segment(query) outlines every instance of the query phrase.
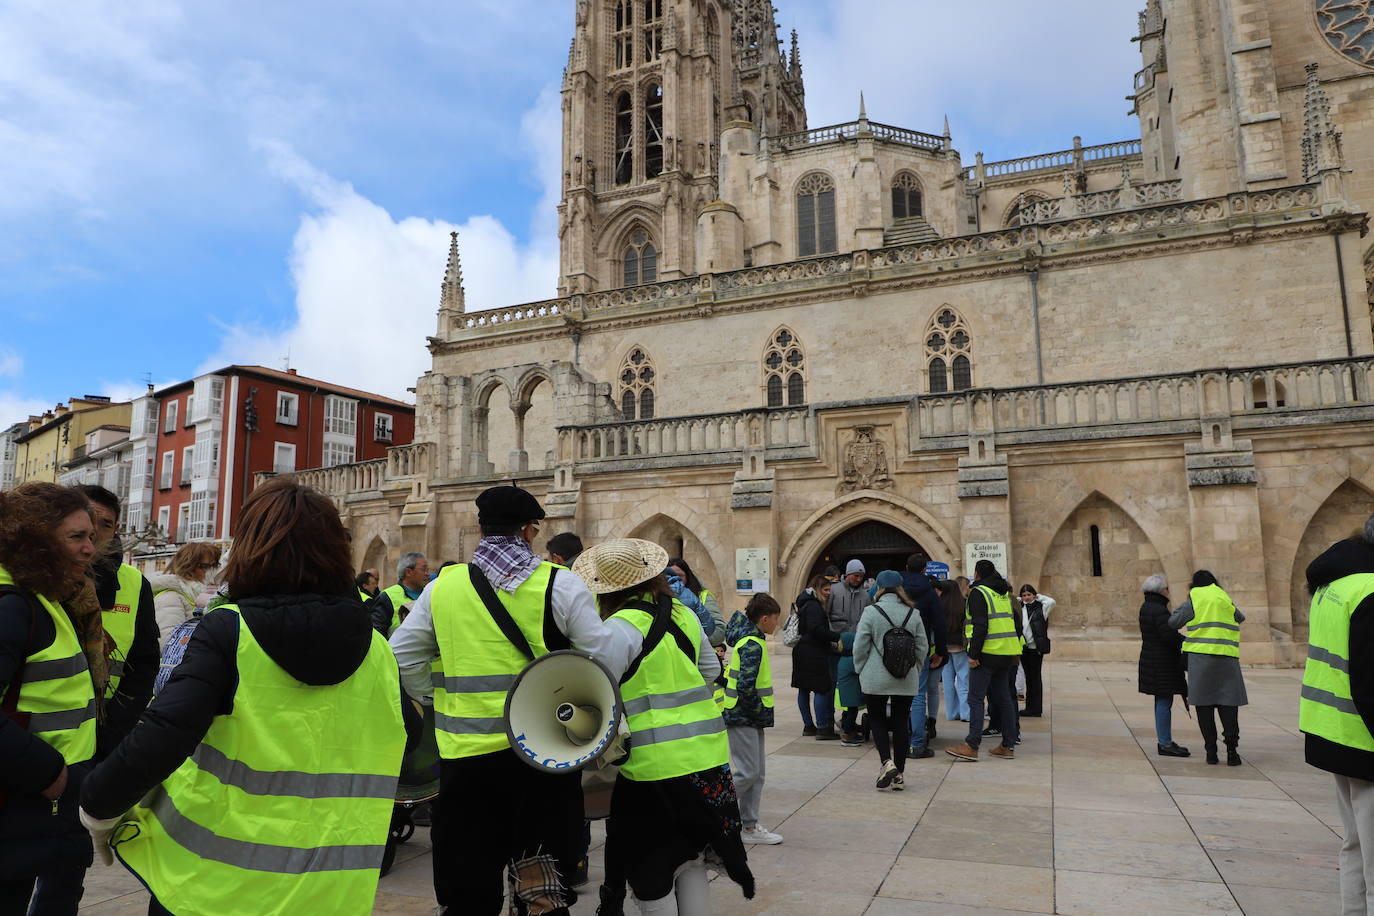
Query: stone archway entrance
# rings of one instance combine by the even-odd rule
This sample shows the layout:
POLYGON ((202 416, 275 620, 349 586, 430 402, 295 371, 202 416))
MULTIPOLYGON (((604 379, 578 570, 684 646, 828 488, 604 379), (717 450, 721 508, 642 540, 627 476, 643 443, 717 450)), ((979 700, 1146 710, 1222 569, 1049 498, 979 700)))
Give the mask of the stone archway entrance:
POLYGON ((867 520, 858 523, 842 532, 823 548, 808 574, 807 579, 822 573, 830 565, 838 566, 842 573, 849 559, 861 559, 870 578, 885 569, 904 570, 907 557, 918 551, 929 553, 912 537, 900 529, 881 521, 867 520))

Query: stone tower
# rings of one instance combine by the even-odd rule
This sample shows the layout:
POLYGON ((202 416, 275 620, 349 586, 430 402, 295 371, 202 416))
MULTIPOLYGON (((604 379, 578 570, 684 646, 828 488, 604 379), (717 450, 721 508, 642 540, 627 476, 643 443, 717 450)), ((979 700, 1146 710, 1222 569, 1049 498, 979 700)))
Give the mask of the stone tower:
POLYGON ((563 84, 563 197, 559 206, 560 296, 679 278, 698 272, 695 236, 697 217, 716 197, 720 135, 728 118, 752 120, 764 136, 806 128, 800 57, 794 35, 790 58, 780 49, 773 6, 766 0, 577 0, 575 30, 563 84))

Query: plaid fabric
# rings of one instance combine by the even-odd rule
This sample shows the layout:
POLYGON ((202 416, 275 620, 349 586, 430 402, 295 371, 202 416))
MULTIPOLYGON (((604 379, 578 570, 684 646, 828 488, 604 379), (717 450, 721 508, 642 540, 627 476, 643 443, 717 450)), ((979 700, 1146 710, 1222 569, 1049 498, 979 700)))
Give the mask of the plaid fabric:
POLYGON ((542 916, 569 906, 560 879, 556 859, 550 855, 542 854, 509 863, 508 880, 511 916, 518 916, 516 900, 524 903, 530 916, 542 916))
POLYGON ((471 562, 479 568, 494 587, 513 593, 525 580, 529 578, 541 563, 541 559, 532 552, 528 543, 520 536, 490 536, 482 538, 473 553, 471 562))

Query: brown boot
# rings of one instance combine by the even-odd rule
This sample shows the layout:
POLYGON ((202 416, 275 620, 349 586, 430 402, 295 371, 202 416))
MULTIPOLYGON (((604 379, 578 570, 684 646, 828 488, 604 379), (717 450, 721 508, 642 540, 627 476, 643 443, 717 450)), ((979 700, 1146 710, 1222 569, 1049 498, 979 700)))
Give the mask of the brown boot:
POLYGON ((1014 749, 999 745, 993 748, 989 751, 990 756, 998 757, 1004 759, 1014 759, 1014 749))
POLYGON ((952 748, 946 748, 946 753, 960 761, 977 762, 978 758, 978 750, 969 746, 966 742, 952 748))

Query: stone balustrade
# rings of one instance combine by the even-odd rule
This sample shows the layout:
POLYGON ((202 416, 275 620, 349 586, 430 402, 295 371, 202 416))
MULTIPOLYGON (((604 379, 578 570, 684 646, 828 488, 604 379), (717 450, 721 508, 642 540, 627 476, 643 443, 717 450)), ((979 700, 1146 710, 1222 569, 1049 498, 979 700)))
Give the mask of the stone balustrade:
POLYGON ((987 163, 980 162, 976 165, 964 170, 963 177, 967 180, 985 181, 989 179, 1042 171, 1059 171, 1081 167, 1111 164, 1125 158, 1138 158, 1141 154, 1141 141, 1136 139, 1087 146, 1083 146, 1076 141, 1075 146, 1071 149, 987 163))
MULTIPOLYGON (((340 499, 354 493, 412 486, 416 481, 426 479, 431 471, 431 445, 427 443, 413 443, 387 449, 387 457, 329 467, 293 471, 289 476, 298 483, 308 486, 332 498, 340 499)), ((280 475, 269 472, 260 472, 254 475, 255 487, 267 480, 280 475)))
POLYGON ((563 428, 558 430, 558 453, 560 462, 584 463, 630 459, 637 460, 725 455, 733 462, 747 448, 768 449, 809 447, 813 441, 810 411, 804 408, 762 408, 744 411, 563 428))
POLYGON ((870 138, 931 151, 939 151, 945 148, 945 138, 941 136, 868 121, 862 120, 791 133, 767 138, 769 152, 780 153, 838 141, 870 138))
POLYGON ((1114 212, 1148 206, 1158 205, 1180 200, 1182 196, 1182 180, 1173 180, 1136 185, 1127 185, 1102 191, 1053 199, 1029 201, 1018 210, 1018 218, 1021 225, 1052 221, 1080 216, 1114 212))

